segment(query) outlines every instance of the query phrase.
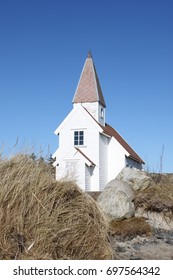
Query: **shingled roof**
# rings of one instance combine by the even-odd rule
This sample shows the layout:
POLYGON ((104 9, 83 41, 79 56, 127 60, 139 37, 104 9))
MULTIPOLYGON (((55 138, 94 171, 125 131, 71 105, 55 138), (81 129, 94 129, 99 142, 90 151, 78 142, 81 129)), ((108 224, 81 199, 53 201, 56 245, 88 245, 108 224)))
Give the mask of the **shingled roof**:
POLYGON ((115 138, 124 148, 130 155, 129 154, 129 158, 130 158, 140 163, 145 164, 145 163, 138 155, 129 145, 120 135, 116 130, 106 123, 105 126, 102 126, 103 130, 104 133, 110 136, 115 138))
POLYGON ((96 102, 100 102, 105 108, 106 106, 100 84, 97 74, 96 70, 91 53, 92 52, 89 52, 84 65, 79 81, 77 87, 73 100, 73 103, 77 103, 96 102))

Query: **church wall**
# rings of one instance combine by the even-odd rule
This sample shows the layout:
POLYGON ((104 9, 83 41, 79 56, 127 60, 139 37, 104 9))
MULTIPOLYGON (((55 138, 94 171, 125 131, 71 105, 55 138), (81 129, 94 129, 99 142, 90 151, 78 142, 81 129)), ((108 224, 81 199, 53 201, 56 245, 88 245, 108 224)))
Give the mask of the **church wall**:
POLYGON ((102 191, 107 183, 108 177, 108 138, 105 136, 101 134, 100 133, 99 146, 99 190, 102 191))
POLYGON ((85 164, 82 160, 78 159, 77 160, 72 158, 73 159, 66 157, 68 158, 63 158, 65 159, 61 161, 57 167, 56 165, 56 180, 71 180, 73 181, 84 190, 85 190, 85 164))
MULTIPOLYGON (((105 126, 105 108, 98 102, 94 102, 90 103, 84 102, 86 103, 81 103, 80 105, 87 109, 88 112, 94 117, 96 121, 100 123, 101 125, 105 126)), ((78 107, 79 105, 78 103, 74 103, 73 105, 75 109, 77 105, 78 107)))
MULTIPOLYGON (((75 147, 79 148, 95 165, 95 167, 92 171, 91 182, 92 190, 99 190, 99 148, 98 150, 99 144, 99 132, 96 128, 97 124, 93 122, 87 112, 82 110, 77 110, 60 131, 59 140, 59 147, 58 152, 59 156, 61 155, 66 160, 66 154, 69 154, 69 152, 74 146, 74 130, 80 130, 84 131, 84 145, 75 147)), ((78 175, 80 179, 77 183, 83 188, 85 184, 84 182, 85 180, 84 174, 86 173, 83 166, 81 171, 81 166, 78 166, 78 175)), ((65 169, 65 165, 60 161, 60 165, 57 169, 57 173, 59 171, 60 177, 64 174, 61 170, 65 169)), ((71 160, 73 157, 71 154, 71 160)), ((80 106, 80 104, 77 105, 80 106)))
POLYGON ((126 167, 132 168, 136 168, 142 170, 142 164, 138 162, 137 162, 130 158, 126 158, 126 167))
POLYGON ((113 138, 112 138, 109 143, 108 150, 108 182, 116 177, 119 173, 125 166, 125 151, 123 147, 113 138))

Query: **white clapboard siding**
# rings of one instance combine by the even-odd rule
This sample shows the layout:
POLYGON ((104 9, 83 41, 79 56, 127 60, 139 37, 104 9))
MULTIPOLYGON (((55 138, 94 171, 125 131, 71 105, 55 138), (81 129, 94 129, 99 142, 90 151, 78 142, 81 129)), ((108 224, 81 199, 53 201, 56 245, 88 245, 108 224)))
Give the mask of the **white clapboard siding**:
POLYGON ((85 191, 91 191, 91 167, 85 164, 85 191))
POLYGON ((107 182, 108 176, 108 167, 107 169, 108 163, 108 138, 105 136, 101 134, 100 133, 99 142, 99 189, 101 192, 104 188, 107 182))

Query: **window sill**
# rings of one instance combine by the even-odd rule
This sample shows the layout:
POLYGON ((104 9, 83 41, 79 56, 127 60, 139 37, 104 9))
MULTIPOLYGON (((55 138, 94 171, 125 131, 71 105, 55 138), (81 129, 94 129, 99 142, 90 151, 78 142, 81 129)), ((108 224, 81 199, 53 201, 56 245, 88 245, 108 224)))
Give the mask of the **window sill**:
POLYGON ((74 145, 74 147, 81 148, 86 148, 88 146, 84 145, 74 145))

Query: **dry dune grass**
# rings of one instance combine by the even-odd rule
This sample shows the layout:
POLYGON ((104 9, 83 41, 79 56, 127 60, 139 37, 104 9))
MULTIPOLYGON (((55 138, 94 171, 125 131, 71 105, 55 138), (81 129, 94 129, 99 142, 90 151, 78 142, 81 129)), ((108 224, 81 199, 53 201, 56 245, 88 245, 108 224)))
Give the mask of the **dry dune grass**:
POLYGON ((172 217, 173 211, 173 183, 167 175, 154 174, 153 177, 156 182, 153 186, 151 186, 145 190, 136 192, 135 201, 134 201, 136 208, 141 207, 146 211, 160 212, 169 213, 172 217), (158 177, 159 175, 159 179, 158 181, 158 177))
POLYGON ((52 179, 52 175, 47 166, 44 162, 36 161, 26 155, 18 155, 8 160, 1 160, 0 163, 0 250, 0 259, 112 259, 112 250, 108 238, 108 229, 104 218, 98 209, 95 201, 88 195, 83 192, 72 182, 58 182, 52 179))
POLYGON ((124 239, 124 238, 131 239, 137 236, 137 235, 142 236, 142 235, 149 236, 152 234, 152 230, 150 225, 147 223, 143 217, 132 217, 132 218, 120 220, 121 221, 112 221, 110 224, 110 233, 113 237, 113 235, 117 235, 124 239))

